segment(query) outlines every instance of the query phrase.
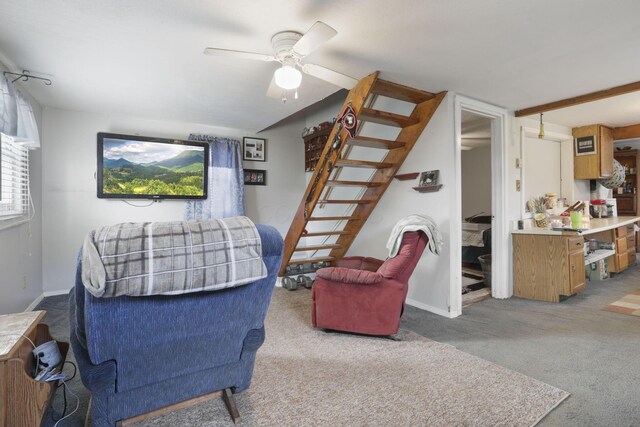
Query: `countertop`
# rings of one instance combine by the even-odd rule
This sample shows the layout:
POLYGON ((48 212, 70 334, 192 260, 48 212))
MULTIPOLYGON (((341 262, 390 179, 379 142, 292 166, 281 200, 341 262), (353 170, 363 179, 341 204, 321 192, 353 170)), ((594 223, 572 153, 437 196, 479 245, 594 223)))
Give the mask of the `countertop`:
POLYGON ((538 235, 546 235, 569 236, 583 234, 581 235, 586 235, 608 230, 634 223, 640 221, 640 216, 619 216, 615 217, 596 219, 591 219, 588 224, 588 228, 578 231, 558 231, 548 228, 534 228, 522 230, 512 230, 511 234, 538 235))

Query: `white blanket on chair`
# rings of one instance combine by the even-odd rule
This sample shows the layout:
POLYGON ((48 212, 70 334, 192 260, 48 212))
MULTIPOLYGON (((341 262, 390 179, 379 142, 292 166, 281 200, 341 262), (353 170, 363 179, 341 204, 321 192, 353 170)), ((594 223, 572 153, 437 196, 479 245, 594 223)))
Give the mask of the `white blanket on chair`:
POLYGON ((416 214, 412 214, 402 219, 394 226, 386 246, 389 251, 389 257, 393 257, 397 255, 405 232, 416 231, 422 231, 428 236, 428 248, 434 254, 439 255, 443 243, 441 234, 436 224, 430 217, 416 214))

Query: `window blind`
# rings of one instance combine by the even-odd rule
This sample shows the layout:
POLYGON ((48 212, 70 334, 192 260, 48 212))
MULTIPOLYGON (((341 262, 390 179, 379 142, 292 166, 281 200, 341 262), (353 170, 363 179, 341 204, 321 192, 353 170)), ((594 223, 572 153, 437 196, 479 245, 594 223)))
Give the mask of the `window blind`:
POLYGON ((2 135, 0 145, 0 228, 4 228, 15 223, 23 222, 30 219, 31 213, 31 206, 29 190, 29 172, 28 149, 23 145, 15 142, 9 137, 2 135))

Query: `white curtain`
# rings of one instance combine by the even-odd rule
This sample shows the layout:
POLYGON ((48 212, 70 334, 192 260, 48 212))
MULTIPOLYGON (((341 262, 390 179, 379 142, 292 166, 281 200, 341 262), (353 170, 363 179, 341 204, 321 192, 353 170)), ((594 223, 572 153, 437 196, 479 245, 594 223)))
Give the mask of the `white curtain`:
POLYGON ((15 136, 17 132, 17 107, 15 91, 13 84, 5 77, 0 80, 0 94, 2 98, 0 104, 0 132, 10 136, 15 136))
POLYGON ((0 81, 0 132, 12 138, 13 141, 32 149, 40 147, 40 140, 36 122, 32 107, 26 95, 21 92, 9 81, 7 77, 3 77, 0 81))
POLYGON ((185 209, 185 221, 215 218, 221 218, 244 215, 244 187, 242 158, 240 141, 229 138, 215 137, 210 135, 190 134, 189 140, 209 142, 208 195, 207 200, 191 200, 186 202, 185 209))

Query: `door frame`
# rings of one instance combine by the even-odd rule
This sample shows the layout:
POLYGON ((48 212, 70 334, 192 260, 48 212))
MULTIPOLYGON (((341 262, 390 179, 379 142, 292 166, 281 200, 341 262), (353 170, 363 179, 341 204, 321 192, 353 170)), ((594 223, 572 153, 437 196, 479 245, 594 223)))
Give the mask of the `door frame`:
POLYGON ((509 244, 507 174, 507 149, 509 140, 510 118, 507 109, 480 101, 461 95, 455 95, 454 104, 454 119, 455 145, 454 150, 455 188, 453 200, 453 210, 452 221, 456 221, 451 228, 451 249, 450 247, 452 285, 450 289, 450 311, 451 317, 459 316, 462 312, 462 298, 461 291, 462 287, 461 254, 462 240, 461 151, 461 111, 465 110, 491 119, 491 166, 492 188, 492 298, 509 298, 514 293, 509 278, 509 244))
MULTIPOLYGON (((572 135, 553 132, 545 132, 543 139, 560 143, 560 159, 561 169, 560 173, 561 187, 561 196, 570 201, 574 200, 574 183, 573 176, 574 166, 573 143, 574 139, 572 135)), ((540 130, 525 126, 520 126, 520 179, 521 183, 520 200, 520 218, 528 218, 532 215, 526 211, 525 189, 527 185, 525 178, 525 173, 527 166, 527 162, 525 152, 525 138, 537 138, 540 130)))

